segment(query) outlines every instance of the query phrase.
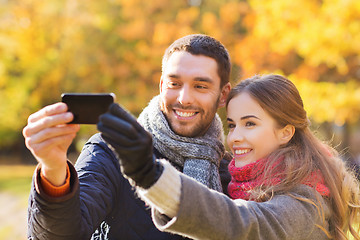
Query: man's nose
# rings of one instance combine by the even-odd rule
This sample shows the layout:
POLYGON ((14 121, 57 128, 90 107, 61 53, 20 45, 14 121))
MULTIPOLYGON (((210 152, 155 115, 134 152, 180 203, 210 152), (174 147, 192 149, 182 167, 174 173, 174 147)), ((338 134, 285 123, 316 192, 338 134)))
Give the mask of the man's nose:
POLYGON ((193 95, 191 90, 189 86, 183 86, 180 91, 179 94, 178 98, 178 102, 183 105, 191 105, 193 102, 193 95))

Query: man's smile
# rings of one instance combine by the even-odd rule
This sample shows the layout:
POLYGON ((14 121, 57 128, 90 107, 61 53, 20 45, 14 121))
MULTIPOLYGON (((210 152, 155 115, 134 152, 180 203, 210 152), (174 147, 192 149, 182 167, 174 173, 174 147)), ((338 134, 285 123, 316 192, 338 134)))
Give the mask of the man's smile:
POLYGON ((195 117, 198 113, 198 112, 191 111, 175 110, 174 111, 174 112, 177 118, 182 119, 180 120, 187 119, 191 119, 195 117))

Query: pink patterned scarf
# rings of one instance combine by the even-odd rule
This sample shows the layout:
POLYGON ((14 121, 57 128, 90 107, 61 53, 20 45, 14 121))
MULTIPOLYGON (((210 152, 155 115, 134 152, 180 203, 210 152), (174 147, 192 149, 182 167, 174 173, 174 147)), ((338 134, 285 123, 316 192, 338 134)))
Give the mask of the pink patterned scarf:
MULTIPOLYGON (((275 185, 280 182, 280 178, 276 177, 264 183, 262 182, 263 178, 263 172, 265 163, 267 159, 260 159, 252 163, 246 165, 242 167, 235 167, 235 160, 233 159, 229 164, 228 168, 230 173, 232 177, 231 181, 228 186, 228 192, 232 199, 239 199, 250 200, 250 191, 261 184, 270 185, 275 185)), ((313 172, 308 179, 302 183, 313 188, 317 191, 323 196, 329 196, 330 192, 324 183, 323 177, 320 172, 313 172)))

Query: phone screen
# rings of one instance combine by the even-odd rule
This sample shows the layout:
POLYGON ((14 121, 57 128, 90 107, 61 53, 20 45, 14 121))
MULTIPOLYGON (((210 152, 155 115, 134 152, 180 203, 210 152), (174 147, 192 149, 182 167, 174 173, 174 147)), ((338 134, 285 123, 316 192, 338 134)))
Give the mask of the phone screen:
POLYGON ((99 116, 107 111, 109 107, 115 100, 115 94, 111 93, 64 93, 60 96, 62 97, 62 102, 66 103, 68 107, 68 111, 72 112, 74 116, 74 120, 69 123, 84 124, 98 124, 99 116))

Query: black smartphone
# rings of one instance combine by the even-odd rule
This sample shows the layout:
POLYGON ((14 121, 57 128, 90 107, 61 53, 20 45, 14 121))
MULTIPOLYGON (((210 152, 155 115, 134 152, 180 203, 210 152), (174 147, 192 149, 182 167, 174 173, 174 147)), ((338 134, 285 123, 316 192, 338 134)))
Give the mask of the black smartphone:
POLYGON ((115 93, 64 93, 60 96, 62 97, 62 102, 66 103, 68 107, 68 111, 72 112, 75 117, 71 123, 82 124, 98 124, 99 116, 107 111, 109 107, 115 100, 115 93))

